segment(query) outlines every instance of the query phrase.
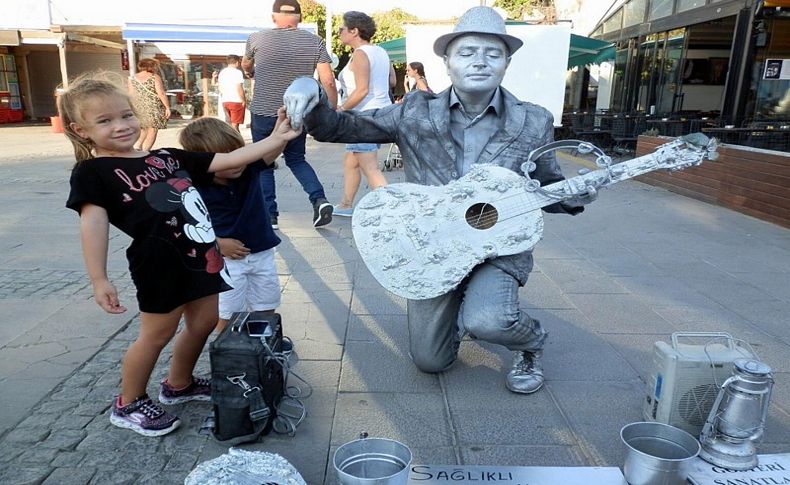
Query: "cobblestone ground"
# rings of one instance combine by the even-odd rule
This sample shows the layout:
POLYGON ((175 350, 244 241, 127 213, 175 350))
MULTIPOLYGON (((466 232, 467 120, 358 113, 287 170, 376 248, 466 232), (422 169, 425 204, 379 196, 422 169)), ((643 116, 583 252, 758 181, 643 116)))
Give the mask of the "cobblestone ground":
MULTIPOLYGON (((85 299, 92 298, 92 289, 89 279, 84 271, 55 270, 37 268, 29 270, 0 270, 0 299, 19 298, 40 298, 55 297, 85 299)), ((128 272, 107 272, 110 279, 121 293, 134 293, 134 287, 130 278, 128 272)))
MULTIPOLYGON (((120 382, 120 361, 126 349, 139 333, 139 318, 135 318, 130 324, 113 338, 91 359, 55 389, 49 398, 32 409, 29 417, 7 434, 0 444, 0 484, 45 484, 49 485, 86 484, 180 484, 195 465, 208 438, 197 433, 210 408, 207 403, 193 403, 168 407, 184 421, 179 431, 158 439, 152 439, 112 426, 108 420, 112 396, 116 393, 120 382)), ((149 385, 149 395, 158 395, 158 382, 167 372, 169 348, 164 351, 149 385)), ((207 375, 209 371, 207 356, 202 355, 196 371, 200 375, 207 375)))

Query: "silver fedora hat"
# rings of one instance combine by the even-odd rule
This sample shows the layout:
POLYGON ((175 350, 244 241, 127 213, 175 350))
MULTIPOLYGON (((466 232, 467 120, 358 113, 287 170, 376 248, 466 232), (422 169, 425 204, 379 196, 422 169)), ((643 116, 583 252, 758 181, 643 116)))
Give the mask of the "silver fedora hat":
POLYGON ((444 56, 449 43, 460 36, 470 34, 482 34, 493 35, 505 42, 511 55, 523 45, 523 41, 516 37, 506 33, 505 21, 493 8, 485 6, 478 6, 467 10, 459 19, 452 33, 445 34, 437 38, 433 46, 434 53, 440 56, 444 56))

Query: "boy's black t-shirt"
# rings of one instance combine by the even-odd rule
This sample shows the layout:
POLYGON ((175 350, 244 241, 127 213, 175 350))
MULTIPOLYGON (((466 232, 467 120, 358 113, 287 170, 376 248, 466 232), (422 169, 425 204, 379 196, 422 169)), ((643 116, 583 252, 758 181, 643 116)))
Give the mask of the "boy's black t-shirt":
POLYGON ((134 239, 127 250, 130 272, 137 288, 140 310, 153 313, 166 313, 187 302, 229 289, 221 274, 224 264, 216 245, 215 235, 206 206, 195 187, 210 183, 214 176, 207 170, 215 154, 189 152, 173 148, 155 150, 146 156, 131 158, 101 157, 81 162, 73 169, 71 177, 71 190, 66 206, 79 212, 86 203, 97 205, 107 210, 109 222, 134 239))

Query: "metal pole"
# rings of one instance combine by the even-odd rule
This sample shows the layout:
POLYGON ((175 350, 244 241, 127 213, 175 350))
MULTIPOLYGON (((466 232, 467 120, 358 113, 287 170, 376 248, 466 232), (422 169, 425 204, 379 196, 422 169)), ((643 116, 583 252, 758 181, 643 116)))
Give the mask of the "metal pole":
POLYGON ((325 28, 325 41, 327 50, 330 55, 332 54, 332 14, 332 2, 329 0, 327 0, 325 8, 326 9, 325 28))
POLYGON ((62 85, 64 89, 68 89, 69 85, 66 52, 66 39, 65 34, 63 34, 57 45, 58 47, 59 58, 60 68, 62 80, 62 85))
POLYGON ((134 41, 130 39, 127 39, 127 47, 129 62, 129 74, 132 78, 136 73, 136 61, 134 47, 134 41))

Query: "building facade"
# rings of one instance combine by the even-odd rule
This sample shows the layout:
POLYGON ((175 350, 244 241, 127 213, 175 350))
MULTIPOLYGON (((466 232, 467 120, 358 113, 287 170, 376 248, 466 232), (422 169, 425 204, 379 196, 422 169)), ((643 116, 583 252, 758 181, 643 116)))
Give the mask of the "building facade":
POLYGON ((24 119, 45 119, 56 115, 56 90, 80 74, 96 70, 113 71, 125 78, 134 72, 134 62, 143 57, 152 57, 160 61, 162 78, 174 109, 174 116, 200 114, 202 109, 215 110, 216 96, 210 96, 210 80, 213 72, 224 68, 227 54, 242 55, 247 35, 256 29, 271 26, 271 2, 250 0, 224 0, 221 5, 206 9, 188 0, 157 1, 153 0, 138 0, 133 9, 99 0, 0 0, 4 14, 0 18, 0 124, 24 119))
POLYGON ((591 37, 616 43, 616 53, 607 108, 616 112, 645 112, 653 114, 671 114, 688 111, 713 112, 727 123, 738 126, 751 121, 790 119, 790 0, 628 0, 604 17, 592 32, 591 37))

